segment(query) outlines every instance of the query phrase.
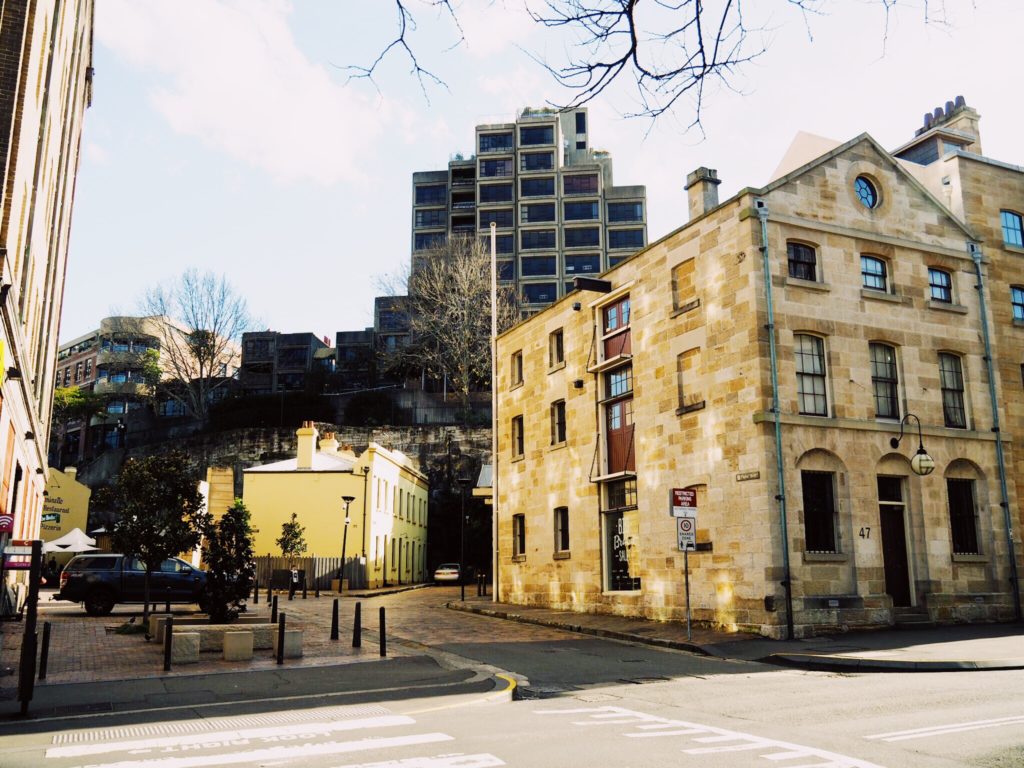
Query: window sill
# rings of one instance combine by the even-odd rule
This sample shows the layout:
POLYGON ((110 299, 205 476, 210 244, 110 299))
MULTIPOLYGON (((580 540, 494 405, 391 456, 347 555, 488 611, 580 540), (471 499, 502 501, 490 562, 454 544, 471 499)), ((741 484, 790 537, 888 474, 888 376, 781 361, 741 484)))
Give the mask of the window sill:
POLYGON ((550 452, 558 450, 563 449, 567 446, 567 441, 561 441, 561 442, 553 444, 549 446, 548 451, 550 452))
POLYGON ((881 301, 898 304, 903 303, 903 297, 897 294, 892 294, 887 292, 866 288, 861 288, 861 298, 881 301))
POLYGON ((943 302, 930 299, 927 302, 926 306, 930 309, 949 312, 964 315, 968 314, 968 308, 965 306, 948 302, 943 302))
POLYGON ((512 555, 511 560, 512 562, 517 563, 526 562, 526 554, 519 554, 517 555, 512 555))
POLYGON ((567 366, 564 360, 553 365, 548 368, 548 374, 550 374, 562 370, 567 366))
POLYGON ((788 287, 796 287, 821 292, 830 292, 831 286, 827 283, 786 276, 784 280, 784 285, 788 287))
POLYGON ((521 455, 516 455, 511 458, 511 463, 515 463, 523 461, 525 458, 525 454, 519 454, 521 455))
POLYGON ((844 562, 848 562, 849 556, 845 553, 819 553, 803 552, 803 562, 806 563, 844 562))
POLYGON ((1016 327, 1024 327, 1024 320, 1014 318, 1012 322, 1013 326, 1016 327))
POLYGON ((566 560, 570 559, 571 555, 570 551, 558 551, 553 553, 553 560, 566 560))
POLYGON ((599 483, 606 482, 610 482, 622 479, 631 479, 636 477, 636 471, 621 471, 591 478, 591 482, 599 483))
POLYGON ((523 387, 524 385, 524 381, 521 381, 514 383, 510 386, 509 390, 512 391, 523 387))
POLYGON ((614 357, 600 361, 597 365, 588 368, 588 372, 593 373, 599 373, 617 366, 624 365, 631 362, 633 358, 631 354, 621 354, 614 357))
POLYGON ((603 590, 602 594, 612 596, 639 596, 643 593, 641 589, 637 589, 635 590, 603 590))
POLYGON ((700 297, 677 307, 670 314, 670 318, 674 318, 681 315, 689 312, 700 307, 701 303, 700 297))
POLYGON ((969 563, 984 564, 989 562, 989 556, 982 554, 952 554, 952 562, 957 563, 969 563))
POLYGON ((1024 255, 1024 248, 1011 244, 1004 242, 1003 247, 1008 252, 1017 254, 1024 255))
POLYGON ((678 417, 684 415, 701 410, 705 408, 705 401, 701 399, 701 401, 687 405, 677 409, 675 413, 678 417))

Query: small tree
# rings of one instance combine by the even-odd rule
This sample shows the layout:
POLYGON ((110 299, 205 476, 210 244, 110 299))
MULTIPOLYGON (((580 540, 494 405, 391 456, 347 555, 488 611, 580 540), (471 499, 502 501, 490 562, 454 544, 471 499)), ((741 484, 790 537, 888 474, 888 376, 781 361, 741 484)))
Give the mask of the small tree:
POLYGON ((150 599, 151 574, 169 557, 191 550, 199 543, 206 520, 205 505, 188 458, 183 452, 173 451, 167 454, 128 460, 123 466, 111 492, 111 502, 119 517, 112 534, 114 546, 125 555, 139 558, 145 565, 144 597, 146 604, 142 618, 147 619, 150 599))
POLYGON ((253 531, 248 510, 241 499, 236 499, 219 520, 208 522, 205 534, 204 561, 208 570, 208 596, 210 621, 214 623, 230 622, 237 618, 242 603, 248 596, 255 580, 255 569, 253 547, 253 531))
POLYGON ((304 537, 305 527, 297 522, 297 513, 292 512, 290 522, 282 523, 282 535, 275 542, 281 550, 283 556, 292 561, 306 552, 307 544, 304 537))

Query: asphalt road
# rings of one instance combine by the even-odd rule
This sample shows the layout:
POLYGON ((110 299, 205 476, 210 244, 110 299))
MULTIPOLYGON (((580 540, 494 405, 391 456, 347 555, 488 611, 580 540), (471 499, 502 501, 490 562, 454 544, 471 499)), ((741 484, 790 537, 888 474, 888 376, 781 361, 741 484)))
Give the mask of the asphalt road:
POLYGON ((94 766, 125 768, 188 768, 231 765, 318 768, 483 768, 487 766, 630 766, 832 768, 975 766, 979 768, 1018 768, 1024 764, 1024 671, 947 673, 836 674, 788 670, 747 662, 734 662, 580 636, 440 609, 446 589, 386 597, 393 634, 451 664, 483 663, 510 671, 520 680, 522 698, 510 703, 489 701, 478 691, 429 696, 395 689, 385 699, 330 701, 320 691, 254 708, 254 696, 234 704, 161 712, 158 708, 131 718, 91 717, 0 725, 0 763, 4 768, 94 766))

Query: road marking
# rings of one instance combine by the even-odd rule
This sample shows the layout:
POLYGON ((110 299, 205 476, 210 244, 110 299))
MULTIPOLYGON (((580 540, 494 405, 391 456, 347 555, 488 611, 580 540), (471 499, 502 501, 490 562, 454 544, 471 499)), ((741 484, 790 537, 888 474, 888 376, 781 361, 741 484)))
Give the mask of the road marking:
POLYGON ((1024 714, 1000 718, 974 721, 913 729, 865 736, 864 739, 891 742, 949 734, 975 730, 999 727, 1010 725, 1024 724, 1024 714))
MULTIPOLYGON (((268 747, 244 751, 216 754, 148 758, 85 766, 76 766, 76 768, 200 768, 204 766, 234 765, 326 756, 361 751, 452 741, 455 737, 435 732, 408 736, 367 738, 355 741, 341 742, 305 743, 293 745, 268 747)), ((215 745, 203 745, 172 747, 161 751, 170 751, 210 748, 215 745)), ((237 745, 220 742, 216 747, 232 747, 237 745)))
POLYGON ((507 764, 493 755, 482 753, 470 755, 444 755, 432 757, 417 757, 379 762, 344 765, 336 768, 496 768, 507 764))
POLYGON ((882 768, 876 764, 824 750, 702 724, 670 719, 614 706, 603 707, 535 710, 536 715, 587 715, 589 720, 573 720, 574 725, 587 725, 630 724, 635 731, 622 734, 629 738, 646 738, 671 735, 690 736, 701 735, 690 740, 697 743, 740 742, 715 746, 685 748, 681 750, 686 754, 699 755, 746 751, 765 750, 758 756, 781 766, 784 761, 811 758, 818 762, 799 764, 785 764, 785 768, 882 768), (675 731, 651 731, 655 727, 677 728, 675 731))
POLYGON ((328 735, 332 733, 367 728, 379 728, 415 724, 414 719, 405 716, 392 715, 381 717, 339 721, 327 721, 321 720, 284 726, 225 730, 177 736, 52 747, 46 751, 46 758, 78 757, 124 751, 139 754, 167 752, 168 748, 183 747, 204 748, 196 745, 222 746, 226 743, 238 745, 275 737, 296 736, 311 738, 328 735))

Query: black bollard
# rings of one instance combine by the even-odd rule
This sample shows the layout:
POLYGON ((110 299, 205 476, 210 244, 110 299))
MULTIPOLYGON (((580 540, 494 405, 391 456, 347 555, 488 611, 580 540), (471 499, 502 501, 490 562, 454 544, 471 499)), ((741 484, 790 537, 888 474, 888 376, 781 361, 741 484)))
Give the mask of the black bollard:
POLYGON ((295 590, 295 581, 291 581, 289 586, 288 599, 290 601, 294 600, 295 590))
POLYGON ((278 615, 278 600, 277 596, 273 596, 272 603, 270 623, 276 623, 278 615))
POLYGON ((167 586, 165 594, 165 613, 170 614, 171 612, 171 587, 167 586))
POLYGON ((317 582, 315 585, 315 598, 319 600, 320 594, 319 583, 317 582))
POLYGON ((267 592, 267 601, 270 602, 272 598, 272 580, 268 579, 267 592))
POLYGON ((385 609, 382 605, 379 610, 379 624, 380 646, 380 657, 386 657, 387 653, 386 646, 386 634, 385 609))
POLYGON ((302 598, 303 600, 307 599, 307 587, 305 578, 304 577, 302 584, 302 598))
POLYGON ((253 595, 253 605, 259 605, 259 587, 258 580, 254 580, 253 595))
POLYGON ((333 602, 332 619, 331 632, 330 639, 336 642, 339 638, 339 602, 336 597, 333 602))
POLYGON ((168 615, 165 625, 164 633, 164 671, 167 672, 171 671, 171 661, 173 638, 173 615, 168 615))
POLYGON ((278 622, 278 638, 276 662, 278 665, 282 665, 284 657, 284 641, 285 633, 286 615, 283 611, 280 615, 278 622))
POLYGON ((49 646, 51 634, 51 626, 50 622, 43 622, 43 628, 42 643, 38 679, 41 681, 46 678, 48 661, 49 646))
POLYGON ((352 647, 357 648, 361 647, 361 602, 356 602, 355 606, 354 617, 353 634, 352 647))

